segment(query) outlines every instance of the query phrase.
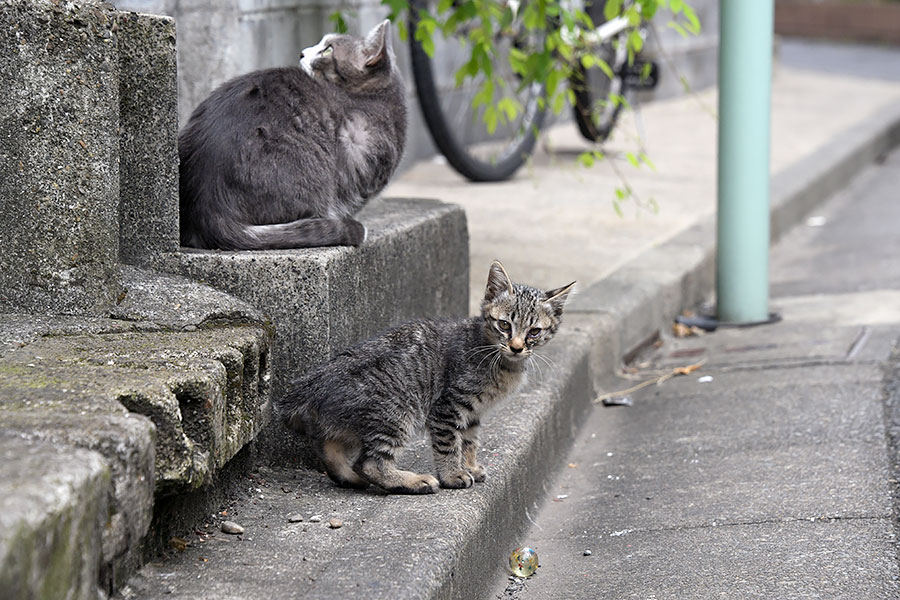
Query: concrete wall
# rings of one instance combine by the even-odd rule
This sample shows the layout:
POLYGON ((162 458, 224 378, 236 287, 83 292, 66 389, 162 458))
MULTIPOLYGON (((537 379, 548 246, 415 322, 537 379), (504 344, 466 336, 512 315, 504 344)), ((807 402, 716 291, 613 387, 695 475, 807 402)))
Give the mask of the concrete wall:
MULTIPOLYGON (((215 87, 236 75, 260 68, 295 64, 302 49, 317 42, 325 32, 334 30, 328 16, 340 6, 348 16, 352 33, 365 32, 386 16, 387 10, 376 0, 349 1, 321 0, 112 0, 119 9, 169 15, 176 17, 178 41, 179 124, 185 124, 192 111, 215 87)), ((641 94, 642 101, 682 94, 683 86, 669 65, 676 64, 678 72, 686 76, 692 88, 699 89, 715 84, 718 35, 718 0, 692 0, 703 25, 703 33, 696 38, 684 40, 673 30, 666 27, 667 18, 658 19, 657 32, 666 49, 668 60, 662 61, 663 75, 659 89, 641 94)), ((407 100, 411 109, 405 165, 411 161, 434 154, 435 150, 418 109, 410 68, 407 45, 395 38, 394 47, 407 83, 407 100)), ((648 39, 650 53, 655 53, 656 39, 648 39)), ((569 119, 567 112, 557 118, 569 119)))

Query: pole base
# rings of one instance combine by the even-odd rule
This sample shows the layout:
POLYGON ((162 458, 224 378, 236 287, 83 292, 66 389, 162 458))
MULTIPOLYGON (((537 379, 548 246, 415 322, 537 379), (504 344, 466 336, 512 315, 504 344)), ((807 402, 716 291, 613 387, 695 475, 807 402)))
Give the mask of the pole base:
POLYGON ((782 321, 781 314, 772 312, 765 320, 749 322, 725 322, 712 315, 699 315, 690 317, 680 316, 675 317, 675 321, 688 327, 696 326, 705 331, 711 332, 721 327, 725 328, 730 327, 737 328, 741 328, 772 324, 782 321))

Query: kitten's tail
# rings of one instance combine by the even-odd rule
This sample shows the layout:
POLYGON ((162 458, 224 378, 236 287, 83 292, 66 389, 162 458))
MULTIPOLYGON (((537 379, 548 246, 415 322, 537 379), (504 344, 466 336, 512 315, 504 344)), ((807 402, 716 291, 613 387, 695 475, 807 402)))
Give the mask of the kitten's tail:
POLYGON ((244 240, 238 240, 235 246, 252 250, 298 248, 347 245, 358 246, 364 242, 367 236, 367 230, 363 224, 351 218, 308 218, 282 224, 260 225, 245 225, 239 232, 244 240))

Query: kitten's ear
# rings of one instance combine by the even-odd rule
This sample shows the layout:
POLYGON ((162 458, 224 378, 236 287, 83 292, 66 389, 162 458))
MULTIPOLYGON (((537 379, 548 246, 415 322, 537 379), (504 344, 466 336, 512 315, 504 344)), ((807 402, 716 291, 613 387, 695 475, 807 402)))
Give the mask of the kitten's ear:
POLYGON ((391 24, 389 20, 385 20, 370 31, 365 40, 366 54, 365 67, 373 67, 383 63, 389 58, 392 52, 391 31, 391 24))
POLYGON ((569 293, 572 289, 576 282, 573 282, 563 287, 548 291, 545 292, 545 301, 549 303, 553 309, 555 315, 558 317, 562 314, 563 308, 569 293))
POLYGON ((504 267, 500 262, 495 260, 492 264, 489 273, 485 295, 485 300, 491 300, 504 291, 508 292, 511 297, 514 293, 512 283, 504 267))

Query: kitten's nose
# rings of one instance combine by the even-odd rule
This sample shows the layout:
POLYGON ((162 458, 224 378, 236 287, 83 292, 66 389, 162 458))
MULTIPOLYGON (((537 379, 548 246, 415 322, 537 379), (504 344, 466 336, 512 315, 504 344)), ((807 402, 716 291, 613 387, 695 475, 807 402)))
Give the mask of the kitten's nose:
POLYGON ((520 353, 524 350, 524 346, 517 346, 510 344, 509 347, 512 352, 516 353, 520 353))
POLYGON ((301 50, 300 56, 301 61, 304 57, 304 55, 302 51, 301 50))

